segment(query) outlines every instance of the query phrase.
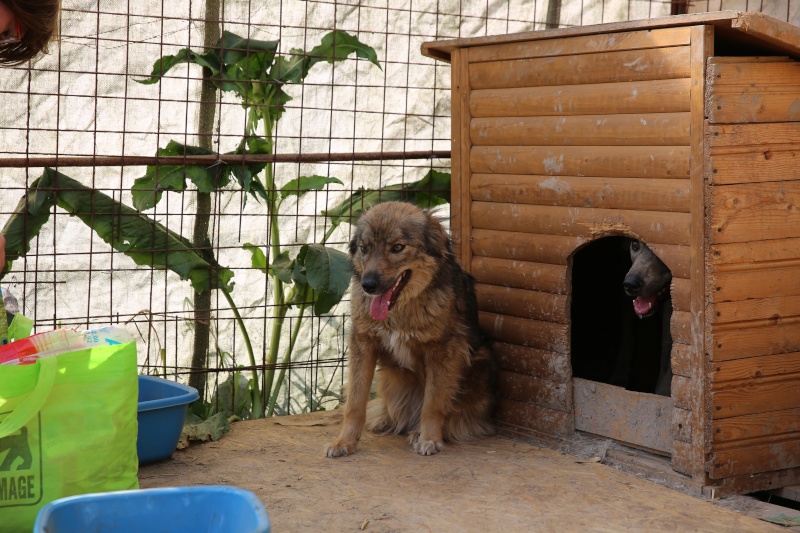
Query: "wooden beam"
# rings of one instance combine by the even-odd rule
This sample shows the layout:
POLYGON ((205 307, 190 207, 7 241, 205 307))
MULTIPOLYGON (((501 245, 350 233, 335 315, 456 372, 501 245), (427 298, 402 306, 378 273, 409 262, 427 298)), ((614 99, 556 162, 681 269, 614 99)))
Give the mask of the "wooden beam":
POLYGON ((633 178, 640 177, 670 179, 686 179, 690 176, 689 163, 691 150, 689 146, 607 146, 603 147, 547 146, 543 147, 535 146, 477 146, 472 149, 470 156, 470 169, 476 173, 527 174, 534 175, 567 176, 628 177, 633 178))
POLYGON ((503 88, 638 81, 683 78, 689 77, 689 47, 685 46, 629 51, 614 51, 602 53, 554 57, 532 58, 471 64, 469 76, 471 87, 475 89, 503 88))
POLYGON ((547 205, 617 209, 636 209, 652 211, 689 212, 690 180, 637 178, 613 178, 570 176, 539 176, 508 174, 473 174, 470 189, 473 201, 477 201, 547 205))
POLYGON ((474 227, 488 230, 513 231, 595 238, 618 234, 634 235, 647 242, 676 245, 688 245, 690 241, 689 231, 691 215, 683 213, 669 213, 614 209, 571 208, 558 206, 540 206, 505 203, 473 202, 471 216, 474 227))
POLYGON ((470 138, 473 146, 664 146, 689 145, 690 113, 673 113, 611 114, 556 117, 490 117, 473 119, 470 124, 470 138))
POLYGON ((470 99, 470 109, 472 117, 533 116, 560 116, 629 113, 669 113, 689 111, 689 78, 680 79, 654 80, 593 84, 473 90, 470 99))

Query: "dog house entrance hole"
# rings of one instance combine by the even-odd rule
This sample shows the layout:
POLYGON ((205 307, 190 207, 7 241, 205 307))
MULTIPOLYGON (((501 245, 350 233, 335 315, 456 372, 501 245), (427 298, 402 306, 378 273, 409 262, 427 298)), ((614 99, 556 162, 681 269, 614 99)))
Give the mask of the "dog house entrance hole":
POLYGON ((630 248, 631 239, 623 236, 610 236, 595 240, 576 252, 572 259, 571 314, 571 359, 573 376, 576 429, 603 436, 666 454, 671 454, 670 420, 673 402, 670 397, 653 394, 659 371, 658 357, 640 358, 642 352, 659 352, 664 321, 658 317, 638 318, 634 312, 631 298, 624 293, 623 280, 631 267, 630 248))

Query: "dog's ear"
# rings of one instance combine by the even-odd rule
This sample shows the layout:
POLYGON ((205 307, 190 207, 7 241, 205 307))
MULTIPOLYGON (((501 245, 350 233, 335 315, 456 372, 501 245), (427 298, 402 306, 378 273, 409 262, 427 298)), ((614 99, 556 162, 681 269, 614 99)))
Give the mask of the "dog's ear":
POLYGON ((349 252, 351 256, 354 256, 357 250, 357 239, 354 237, 349 243, 349 252))
POLYGON ((437 217, 426 211, 427 221, 427 227, 425 233, 425 250, 428 255, 437 258, 441 258, 452 253, 452 246, 451 241, 444 228, 437 217))

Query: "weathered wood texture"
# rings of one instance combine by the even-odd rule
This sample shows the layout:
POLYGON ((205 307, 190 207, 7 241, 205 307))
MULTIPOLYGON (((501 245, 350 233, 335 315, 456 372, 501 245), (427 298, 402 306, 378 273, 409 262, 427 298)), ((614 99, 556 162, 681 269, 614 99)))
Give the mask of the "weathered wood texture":
POLYGON ((576 429, 626 442, 667 454, 671 453, 672 439, 670 428, 673 411, 673 403, 671 398, 628 391, 623 388, 601 383, 575 378, 574 383, 575 424, 576 429))
POLYGON ((689 450, 689 472, 695 482, 706 484, 708 477, 705 464, 707 449, 706 444, 709 440, 711 415, 706 380, 709 369, 707 358, 707 331, 706 304, 707 280, 705 262, 707 248, 705 213, 705 170, 704 117, 703 111, 706 88, 706 77, 707 57, 714 55, 714 28, 710 26, 694 26, 691 31, 691 71, 692 85, 690 93, 692 118, 692 129, 690 175, 692 187, 691 209, 692 213, 690 253, 691 279, 691 331, 689 367, 688 376, 674 376, 673 385, 678 381, 683 384, 683 400, 679 406, 676 398, 676 406, 689 410, 692 440, 689 450))
POLYGON ((800 205, 800 172, 797 165, 800 142, 800 63, 785 58, 741 61, 711 58, 708 65, 705 134, 707 190, 708 283, 707 290, 710 337, 712 428, 710 452, 706 466, 710 477, 729 490, 772 488, 778 478, 796 479, 800 460, 800 275, 800 219, 796 205, 800 205))
MULTIPOLYGON (((545 435, 567 435, 574 430, 572 410, 573 385, 570 364, 570 293, 569 266, 576 251, 595 239, 620 234, 644 239, 672 270, 674 358, 679 371, 688 376, 691 335, 691 205, 690 164, 692 119, 690 65, 691 28, 662 29, 471 47, 452 52, 454 85, 458 83, 459 94, 454 96, 454 160, 458 161, 457 187, 453 189, 454 239, 459 244, 458 255, 476 279, 481 326, 495 344, 498 360, 499 420, 545 435)), ((672 430, 685 436, 692 430, 674 422, 671 404, 660 419, 661 437, 672 430)), ((664 443, 649 447, 668 452, 664 443)))

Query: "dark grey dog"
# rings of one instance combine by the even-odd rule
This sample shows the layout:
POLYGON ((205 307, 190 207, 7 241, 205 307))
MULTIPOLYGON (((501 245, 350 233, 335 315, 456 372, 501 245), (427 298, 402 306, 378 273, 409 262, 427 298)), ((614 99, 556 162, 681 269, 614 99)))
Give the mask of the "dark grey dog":
POLYGON ((623 281, 623 286, 627 295, 633 298, 633 308, 636 315, 643 319, 651 317, 661 320, 661 335, 658 376, 654 393, 669 396, 670 392, 672 376, 671 365, 671 354, 672 340, 670 332, 670 322, 672 311, 672 305, 670 295, 670 286, 672 278, 671 271, 653 252, 645 243, 633 239, 630 244, 630 253, 632 264, 623 281))

